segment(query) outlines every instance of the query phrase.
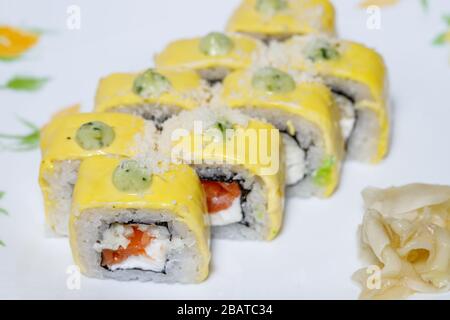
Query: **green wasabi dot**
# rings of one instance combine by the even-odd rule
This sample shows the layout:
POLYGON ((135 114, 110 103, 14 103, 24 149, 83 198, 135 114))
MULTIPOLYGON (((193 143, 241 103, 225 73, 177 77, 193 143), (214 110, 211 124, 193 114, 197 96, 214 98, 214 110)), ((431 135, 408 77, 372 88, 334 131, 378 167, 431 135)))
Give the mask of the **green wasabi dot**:
POLYGON ((149 69, 143 73, 138 76, 135 80, 133 86, 133 92, 143 97, 158 97, 164 93, 169 91, 171 88, 171 84, 169 80, 163 75, 159 73, 152 69, 149 69))
POLYGON ((252 81, 252 85, 255 89, 272 93, 286 93, 292 91, 296 88, 296 84, 293 78, 288 74, 280 70, 270 67, 266 67, 258 70, 253 76, 252 81))
POLYGON ((126 160, 121 163, 115 170, 112 178, 114 186, 120 191, 125 192, 130 192, 135 193, 142 192, 146 190, 150 187, 151 183, 151 176, 148 169, 140 164, 134 160, 126 160))
POLYGON ((308 50, 307 54, 307 58, 312 61, 314 62, 322 60, 330 60, 338 58, 340 54, 339 53, 337 45, 334 45, 326 41, 319 41, 311 46, 308 50))
POLYGON ((222 33, 216 32, 212 32, 207 35, 201 39, 199 47, 200 51, 204 54, 210 56, 219 56, 228 54, 232 50, 234 45, 232 40, 226 35, 222 33))
POLYGON ((273 15, 282 10, 287 9, 288 5, 286 0, 258 0, 256 4, 256 10, 266 15, 273 15))
POLYGON ((111 145, 115 138, 115 133, 113 128, 106 124, 102 122, 98 121, 84 123, 77 131, 75 139, 80 147, 86 150, 97 150, 111 145))

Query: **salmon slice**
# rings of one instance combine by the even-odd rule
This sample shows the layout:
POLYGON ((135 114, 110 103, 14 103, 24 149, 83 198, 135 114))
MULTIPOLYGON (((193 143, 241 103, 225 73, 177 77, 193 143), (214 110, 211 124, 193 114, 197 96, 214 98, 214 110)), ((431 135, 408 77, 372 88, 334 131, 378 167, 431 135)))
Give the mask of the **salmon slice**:
POLYGON ((127 239, 131 240, 126 248, 121 247, 117 250, 104 249, 102 252, 102 266, 109 266, 120 263, 126 260, 128 257, 133 256, 146 255, 145 249, 151 242, 153 238, 148 232, 144 232, 140 230, 137 226, 133 226, 133 234, 127 239))
POLYGON ((208 214, 213 214, 229 208, 233 203, 236 198, 241 196, 241 190, 239 184, 236 182, 220 182, 216 181, 202 180, 202 184, 206 194, 208 210, 208 214))

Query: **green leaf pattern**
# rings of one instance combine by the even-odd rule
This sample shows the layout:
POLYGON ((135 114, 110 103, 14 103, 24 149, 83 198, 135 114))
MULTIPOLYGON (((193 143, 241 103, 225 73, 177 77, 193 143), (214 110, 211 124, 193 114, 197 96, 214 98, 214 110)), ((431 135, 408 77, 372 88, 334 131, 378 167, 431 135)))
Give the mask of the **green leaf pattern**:
MULTIPOLYGON (((24 134, 12 134, 0 133, 0 150, 7 151, 27 151, 36 149, 39 145, 40 131, 39 127, 24 119, 19 118, 20 121, 29 131, 24 134)), ((10 90, 20 92, 34 92, 40 90, 50 79, 45 77, 25 76, 16 76, 11 77, 6 83, 0 85, 0 90, 10 90)), ((9 63, 14 63, 21 60, 21 56, 13 58, 0 57, 0 62, 9 63)), ((4 208, 0 206, 0 215, 8 215, 8 211, 4 208)), ((36 29, 31 31, 40 34, 44 33, 44 30, 36 29)), ((0 191, 0 200, 4 198, 5 195, 5 191, 0 191)), ((0 239, 0 247, 4 247, 6 243, 0 239)))
POLYGON ((16 76, 12 78, 1 88, 19 91, 36 91, 42 88, 49 80, 48 78, 35 77, 25 76, 16 76))
POLYGON ((20 118, 21 123, 25 126, 31 131, 22 135, 8 134, 0 133, 0 150, 9 151, 28 151, 36 149, 39 147, 40 131, 39 127, 26 120, 20 118))

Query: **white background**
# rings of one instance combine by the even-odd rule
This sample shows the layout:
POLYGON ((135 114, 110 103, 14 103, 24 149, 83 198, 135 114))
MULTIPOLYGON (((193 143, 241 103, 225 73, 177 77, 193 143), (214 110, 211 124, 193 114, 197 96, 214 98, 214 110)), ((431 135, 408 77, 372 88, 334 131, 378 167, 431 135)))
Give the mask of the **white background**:
MULTIPOLYGON (((37 181, 40 156, 38 151, 26 153, 0 153, 0 190, 6 191, 6 197, 0 201, 0 206, 8 209, 10 216, 0 216, 0 237, 7 245, 0 249, 0 298, 71 298, 214 299, 236 298, 243 299, 323 299, 356 299, 360 289, 350 279, 353 272, 362 266, 357 256, 357 228, 362 216, 361 190, 368 185, 383 187, 414 182, 450 184, 450 98, 450 82, 449 47, 435 48, 430 41, 445 28, 440 15, 450 12, 450 1, 431 1, 430 11, 425 14, 418 1, 402 0, 398 6, 384 9, 382 13, 381 30, 366 29, 367 14, 352 0, 335 0, 339 33, 342 37, 363 42, 382 53, 389 67, 392 97, 395 106, 392 150, 388 158, 380 166, 370 166, 354 163, 346 163, 340 188, 331 200, 288 200, 284 228, 280 236, 272 243, 246 243, 214 241, 211 274, 207 281, 198 285, 158 285, 150 283, 125 283, 81 278, 81 290, 71 291, 66 288, 66 270, 72 263, 68 241, 62 238, 52 238, 45 234, 42 200, 37 181)), ((0 90, 0 132, 19 133, 24 129, 17 121, 17 114, 40 125, 46 124, 51 114, 62 107, 81 102, 85 111, 91 110, 98 78, 111 72, 140 70, 152 65, 152 56, 171 40, 183 37, 202 35, 213 30, 221 30, 239 0, 89 1, 50 1, 0 0, 0 22, 47 30, 38 46, 16 63, 0 63, 0 84, 16 74, 48 76, 52 79, 45 88, 35 93, 22 93, 0 90), (67 8, 72 3, 81 7, 81 30, 71 31, 66 28, 67 8)), ((450 299, 449 294, 436 296, 415 296, 421 298, 450 299)))

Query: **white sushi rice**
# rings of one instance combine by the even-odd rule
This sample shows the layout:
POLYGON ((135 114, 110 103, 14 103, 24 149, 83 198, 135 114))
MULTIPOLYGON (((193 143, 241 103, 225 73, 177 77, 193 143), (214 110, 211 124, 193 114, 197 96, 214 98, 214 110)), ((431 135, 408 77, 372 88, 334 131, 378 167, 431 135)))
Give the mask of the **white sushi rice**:
MULTIPOLYGON (((100 208, 88 210, 79 214, 79 218, 74 224, 72 239, 74 239, 77 250, 75 252, 77 261, 82 265, 83 272, 88 276, 98 278, 109 278, 124 281, 136 280, 172 283, 176 282, 187 283, 193 283, 197 282, 200 266, 204 263, 203 259, 207 258, 199 254, 198 244, 195 237, 188 227, 169 212, 129 209, 100 208), (148 263, 144 265, 142 259, 134 259, 111 270, 101 266, 102 262, 101 250, 105 244, 105 234, 112 225, 124 225, 128 224, 149 225, 149 228, 154 228, 156 224, 160 224, 167 223, 170 236, 167 242, 167 236, 161 238, 165 247, 164 257, 159 256, 159 263, 164 260, 164 269, 156 272, 158 265, 154 264, 149 267, 148 263), (142 271, 142 267, 151 269, 142 271)), ((159 250, 159 246, 148 249, 152 255, 152 250, 159 250)))
POLYGON ((73 190, 76 182, 77 181, 78 171, 81 161, 79 160, 69 160, 65 161, 57 161, 53 163, 54 170, 50 172, 44 172, 43 179, 49 187, 49 202, 53 204, 51 207, 47 208, 47 223, 57 235, 68 236, 68 223, 71 211, 71 206, 73 190))
MULTIPOLYGON (((324 80, 325 84, 334 90, 344 93, 355 101, 353 105, 355 115, 354 116, 354 127, 351 134, 347 139, 347 158, 350 160, 354 160, 362 162, 370 162, 375 155, 377 155, 380 130, 377 116, 374 112, 366 108, 357 108, 358 101, 373 101, 372 95, 367 87, 356 82, 344 79, 330 77, 326 77, 324 80)), ((345 103, 340 103, 338 99, 337 104, 341 110, 341 114, 345 115, 345 103)))
POLYGON ((370 162, 377 153, 380 133, 380 128, 377 116, 374 112, 368 109, 359 109, 357 112, 357 121, 352 135, 348 142, 347 153, 347 157, 350 159, 362 162, 370 162))

